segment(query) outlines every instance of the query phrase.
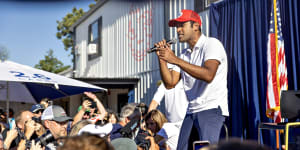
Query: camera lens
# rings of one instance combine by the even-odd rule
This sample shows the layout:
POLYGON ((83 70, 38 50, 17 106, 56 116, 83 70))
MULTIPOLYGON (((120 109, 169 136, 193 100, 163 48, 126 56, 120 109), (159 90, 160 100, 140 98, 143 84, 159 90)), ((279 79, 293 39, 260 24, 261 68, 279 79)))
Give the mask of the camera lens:
POLYGON ((46 133, 39 137, 40 138, 35 139, 35 141, 37 144, 41 144, 41 146, 45 146, 50 143, 54 141, 55 140, 53 136, 49 130, 46 132, 46 133))

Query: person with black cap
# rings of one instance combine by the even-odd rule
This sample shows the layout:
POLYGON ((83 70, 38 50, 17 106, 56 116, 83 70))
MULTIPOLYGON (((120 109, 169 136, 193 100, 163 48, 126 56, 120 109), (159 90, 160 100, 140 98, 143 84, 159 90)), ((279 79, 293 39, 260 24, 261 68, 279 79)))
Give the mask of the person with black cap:
POLYGON ((160 69, 161 76, 165 86, 168 89, 174 88, 178 82, 182 79, 184 88, 188 101, 188 108, 181 129, 177 147, 178 150, 184 150, 189 149, 192 144, 190 142, 195 138, 195 140, 207 140, 211 143, 216 143, 219 139, 221 128, 225 120, 225 116, 229 116, 228 107, 227 72, 227 56, 224 48, 221 42, 214 38, 207 37, 201 33, 201 20, 199 15, 195 12, 191 10, 182 10, 180 15, 178 18, 170 20, 168 24, 171 27, 176 27, 179 42, 188 44, 188 48, 184 49, 178 58, 171 49, 169 43, 168 45, 164 39, 154 45, 157 49, 156 53, 159 59, 160 69), (171 72, 167 67, 167 63, 176 65, 171 72), (192 131, 193 128, 197 129, 198 133, 192 131))
MULTIPOLYGON (((50 131, 53 136, 55 140, 58 140, 59 138, 67 136, 67 129, 68 121, 72 120, 72 118, 68 116, 67 116, 65 111, 61 106, 55 105, 50 105, 52 106, 48 106, 44 111, 41 117, 41 121, 42 120, 45 127, 50 131)), ((56 149, 56 146, 58 146, 59 141, 54 141, 49 143, 45 146, 48 147, 50 149, 56 149)))

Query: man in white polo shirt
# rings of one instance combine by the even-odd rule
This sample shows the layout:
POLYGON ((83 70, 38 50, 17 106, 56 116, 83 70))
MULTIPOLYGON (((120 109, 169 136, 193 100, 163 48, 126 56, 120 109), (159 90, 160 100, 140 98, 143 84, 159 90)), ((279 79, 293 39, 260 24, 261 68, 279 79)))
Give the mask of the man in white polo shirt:
MULTIPOLYGON (((165 100, 165 114, 168 121, 168 122, 163 124, 162 129, 156 134, 162 137, 166 140, 166 144, 170 147, 171 150, 175 150, 177 147, 178 139, 182 123, 185 116, 188 104, 188 103, 185 92, 183 86, 182 80, 181 79, 177 85, 174 88, 170 89, 166 89, 164 85, 165 84, 160 84, 149 106, 148 113, 152 110, 157 108, 157 107, 161 102, 164 96, 165 100)), ((168 67, 171 71, 175 66, 171 64, 168 64, 168 67)))
POLYGON ((182 10, 182 15, 175 19, 169 20, 169 27, 176 27, 179 41, 183 43, 186 42, 189 46, 188 48, 184 49, 180 57, 176 57, 165 40, 155 44, 158 49, 156 53, 159 59, 161 76, 165 86, 168 89, 174 88, 181 78, 183 81, 183 85, 188 101, 189 101, 186 115, 182 125, 177 147, 178 150, 184 150, 192 148, 189 143, 190 137, 198 136, 198 140, 207 140, 212 143, 216 143, 219 139, 221 128, 225 120, 225 116, 229 115, 228 109, 227 82, 227 58, 226 53, 222 44, 218 39, 207 37, 201 33, 201 20, 198 14, 191 10, 182 10), (167 64, 168 62, 177 66, 173 71, 169 71, 167 64), (198 133, 191 133, 193 127, 197 129, 198 133))

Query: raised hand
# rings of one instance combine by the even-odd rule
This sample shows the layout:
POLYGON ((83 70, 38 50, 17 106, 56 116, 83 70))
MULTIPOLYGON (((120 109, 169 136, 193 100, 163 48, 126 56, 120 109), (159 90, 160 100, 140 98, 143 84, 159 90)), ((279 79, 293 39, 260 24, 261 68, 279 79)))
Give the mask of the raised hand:
POLYGON ((40 144, 36 144, 34 139, 33 141, 32 139, 30 150, 43 150, 40 144))
POLYGON ((84 92, 84 94, 90 98, 95 102, 96 102, 96 103, 98 110, 100 113, 101 114, 105 115, 107 113, 106 110, 101 102, 97 97, 96 95, 90 92, 84 92))
POLYGON ((12 138, 10 139, 14 139, 18 136, 18 132, 16 128, 14 128, 10 130, 7 132, 7 137, 12 138))
POLYGON ((82 109, 85 110, 83 111, 90 110, 91 102, 89 100, 85 100, 84 102, 83 100, 82 107, 82 109))
POLYGON ((90 98, 95 101, 97 99, 98 99, 96 95, 90 92, 84 92, 84 94, 90 98))

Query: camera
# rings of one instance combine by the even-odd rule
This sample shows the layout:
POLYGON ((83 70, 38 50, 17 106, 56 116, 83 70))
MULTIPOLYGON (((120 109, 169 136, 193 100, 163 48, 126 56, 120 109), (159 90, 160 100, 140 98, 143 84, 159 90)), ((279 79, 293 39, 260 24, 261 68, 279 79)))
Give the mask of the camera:
POLYGON ((97 108, 97 105, 95 101, 88 97, 89 96, 84 95, 83 97, 83 101, 88 100, 90 102, 91 102, 90 108, 97 108))
POLYGON ((35 143, 38 144, 42 145, 40 146, 45 146, 50 143, 54 141, 55 141, 55 140, 51 132, 50 131, 49 129, 46 133, 35 139, 35 143))
POLYGON ((148 131, 142 130, 140 130, 135 139, 135 141, 137 145, 145 150, 148 150, 149 149, 151 144, 150 141, 151 140, 148 140, 144 139, 148 136, 152 136, 151 135, 148 131))
POLYGON ((128 138, 132 138, 133 134, 133 133, 135 130, 135 129, 139 127, 139 125, 140 119, 134 119, 132 120, 128 123, 121 129, 120 128, 120 133, 122 136, 123 137, 128 138))
MULTIPOLYGON (((128 123, 120 130, 120 135, 121 133, 122 137, 128 138, 132 138, 135 130, 139 127, 140 123, 140 119, 134 118, 136 119, 133 119, 128 123)), ((139 130, 138 134, 137 135, 134 140, 137 145, 145 150, 147 150, 149 149, 151 144, 150 141, 145 139, 147 136, 151 136, 152 135, 148 132, 144 130, 139 130)))
POLYGON ((42 118, 32 117, 32 120, 36 122, 37 123, 38 123, 42 124, 41 119, 42 118))
MULTIPOLYGON (((39 144, 43 147, 52 142, 55 141, 55 140, 51 132, 50 131, 49 129, 46 133, 35 139, 35 143, 38 144, 39 144)), ((26 145, 25 143, 26 149, 30 149, 31 147, 31 141, 27 141, 26 139, 26 145)))

